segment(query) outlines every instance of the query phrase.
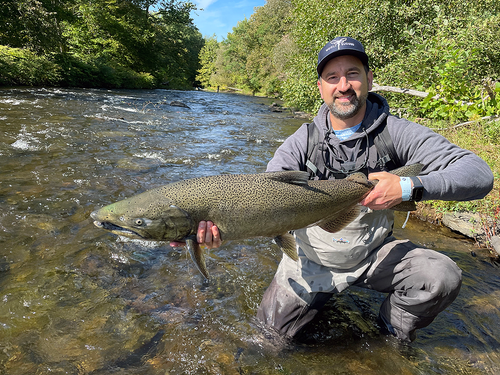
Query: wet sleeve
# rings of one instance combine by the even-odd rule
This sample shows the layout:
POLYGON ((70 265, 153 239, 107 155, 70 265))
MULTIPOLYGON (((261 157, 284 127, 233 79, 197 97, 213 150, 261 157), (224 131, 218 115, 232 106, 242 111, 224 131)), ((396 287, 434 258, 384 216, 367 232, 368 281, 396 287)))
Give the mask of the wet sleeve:
POLYGON ((389 128, 397 152, 404 164, 422 163, 424 167, 420 176, 424 189, 423 200, 443 200, 464 201, 484 198, 491 190, 493 186, 493 174, 487 163, 471 151, 459 147, 453 144, 441 135, 424 126, 405 120, 398 119, 395 125, 389 128))
POLYGON ((303 124, 296 132, 286 139, 282 145, 277 149, 273 157, 269 162, 267 166, 267 172, 274 172, 288 170, 306 170, 305 166, 307 155, 307 124, 303 124))

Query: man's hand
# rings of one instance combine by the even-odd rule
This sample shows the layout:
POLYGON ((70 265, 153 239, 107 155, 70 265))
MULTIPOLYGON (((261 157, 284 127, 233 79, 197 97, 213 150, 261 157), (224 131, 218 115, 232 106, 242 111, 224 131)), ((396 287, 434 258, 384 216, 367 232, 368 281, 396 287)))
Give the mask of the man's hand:
MULTIPOLYGON (((210 221, 201 221, 199 224, 197 234, 197 242, 206 246, 211 249, 220 247, 222 242, 220 238, 220 234, 218 228, 210 221)), ((176 247, 180 247, 186 244, 183 242, 171 242, 169 246, 176 247)))
POLYGON ((379 180, 374 189, 359 203, 373 210, 381 210, 390 208, 402 202, 402 193, 399 176, 386 172, 379 172, 375 173, 372 173, 368 175, 369 180, 379 180))

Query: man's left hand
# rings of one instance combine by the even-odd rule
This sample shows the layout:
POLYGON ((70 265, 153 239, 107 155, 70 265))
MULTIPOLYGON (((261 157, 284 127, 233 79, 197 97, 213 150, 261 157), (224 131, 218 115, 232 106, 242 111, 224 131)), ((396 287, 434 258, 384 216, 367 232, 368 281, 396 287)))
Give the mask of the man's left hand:
POLYGON ((379 180, 374 189, 359 203, 373 210, 377 210, 388 209, 402 202, 402 191, 400 183, 400 177, 396 175, 386 172, 369 173, 368 180, 379 180))

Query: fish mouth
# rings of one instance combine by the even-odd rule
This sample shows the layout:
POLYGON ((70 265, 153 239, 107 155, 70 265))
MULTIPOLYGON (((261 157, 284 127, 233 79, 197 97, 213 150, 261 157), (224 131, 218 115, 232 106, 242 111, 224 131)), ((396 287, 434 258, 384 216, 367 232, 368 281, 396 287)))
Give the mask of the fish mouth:
POLYGON ((118 235, 122 235, 124 236, 138 238, 143 239, 145 238, 138 233, 133 231, 114 224, 110 222, 94 221, 94 225, 99 228, 104 229, 118 235))

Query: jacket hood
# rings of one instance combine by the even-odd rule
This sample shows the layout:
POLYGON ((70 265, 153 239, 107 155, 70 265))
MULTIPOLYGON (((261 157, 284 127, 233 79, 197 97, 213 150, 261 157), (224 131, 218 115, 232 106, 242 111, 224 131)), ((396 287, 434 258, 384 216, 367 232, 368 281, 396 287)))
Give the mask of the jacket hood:
MULTIPOLYGON (((365 116, 362 122, 362 127, 369 133, 373 132, 385 120, 389 114, 389 106, 385 98, 373 92, 369 92, 366 104, 366 111, 365 116)), ((317 115, 314 119, 314 122, 324 136, 327 129, 327 120, 330 113, 328 106, 324 103, 323 103, 317 115)), ((350 139, 355 139, 364 135, 361 129, 350 139)))

